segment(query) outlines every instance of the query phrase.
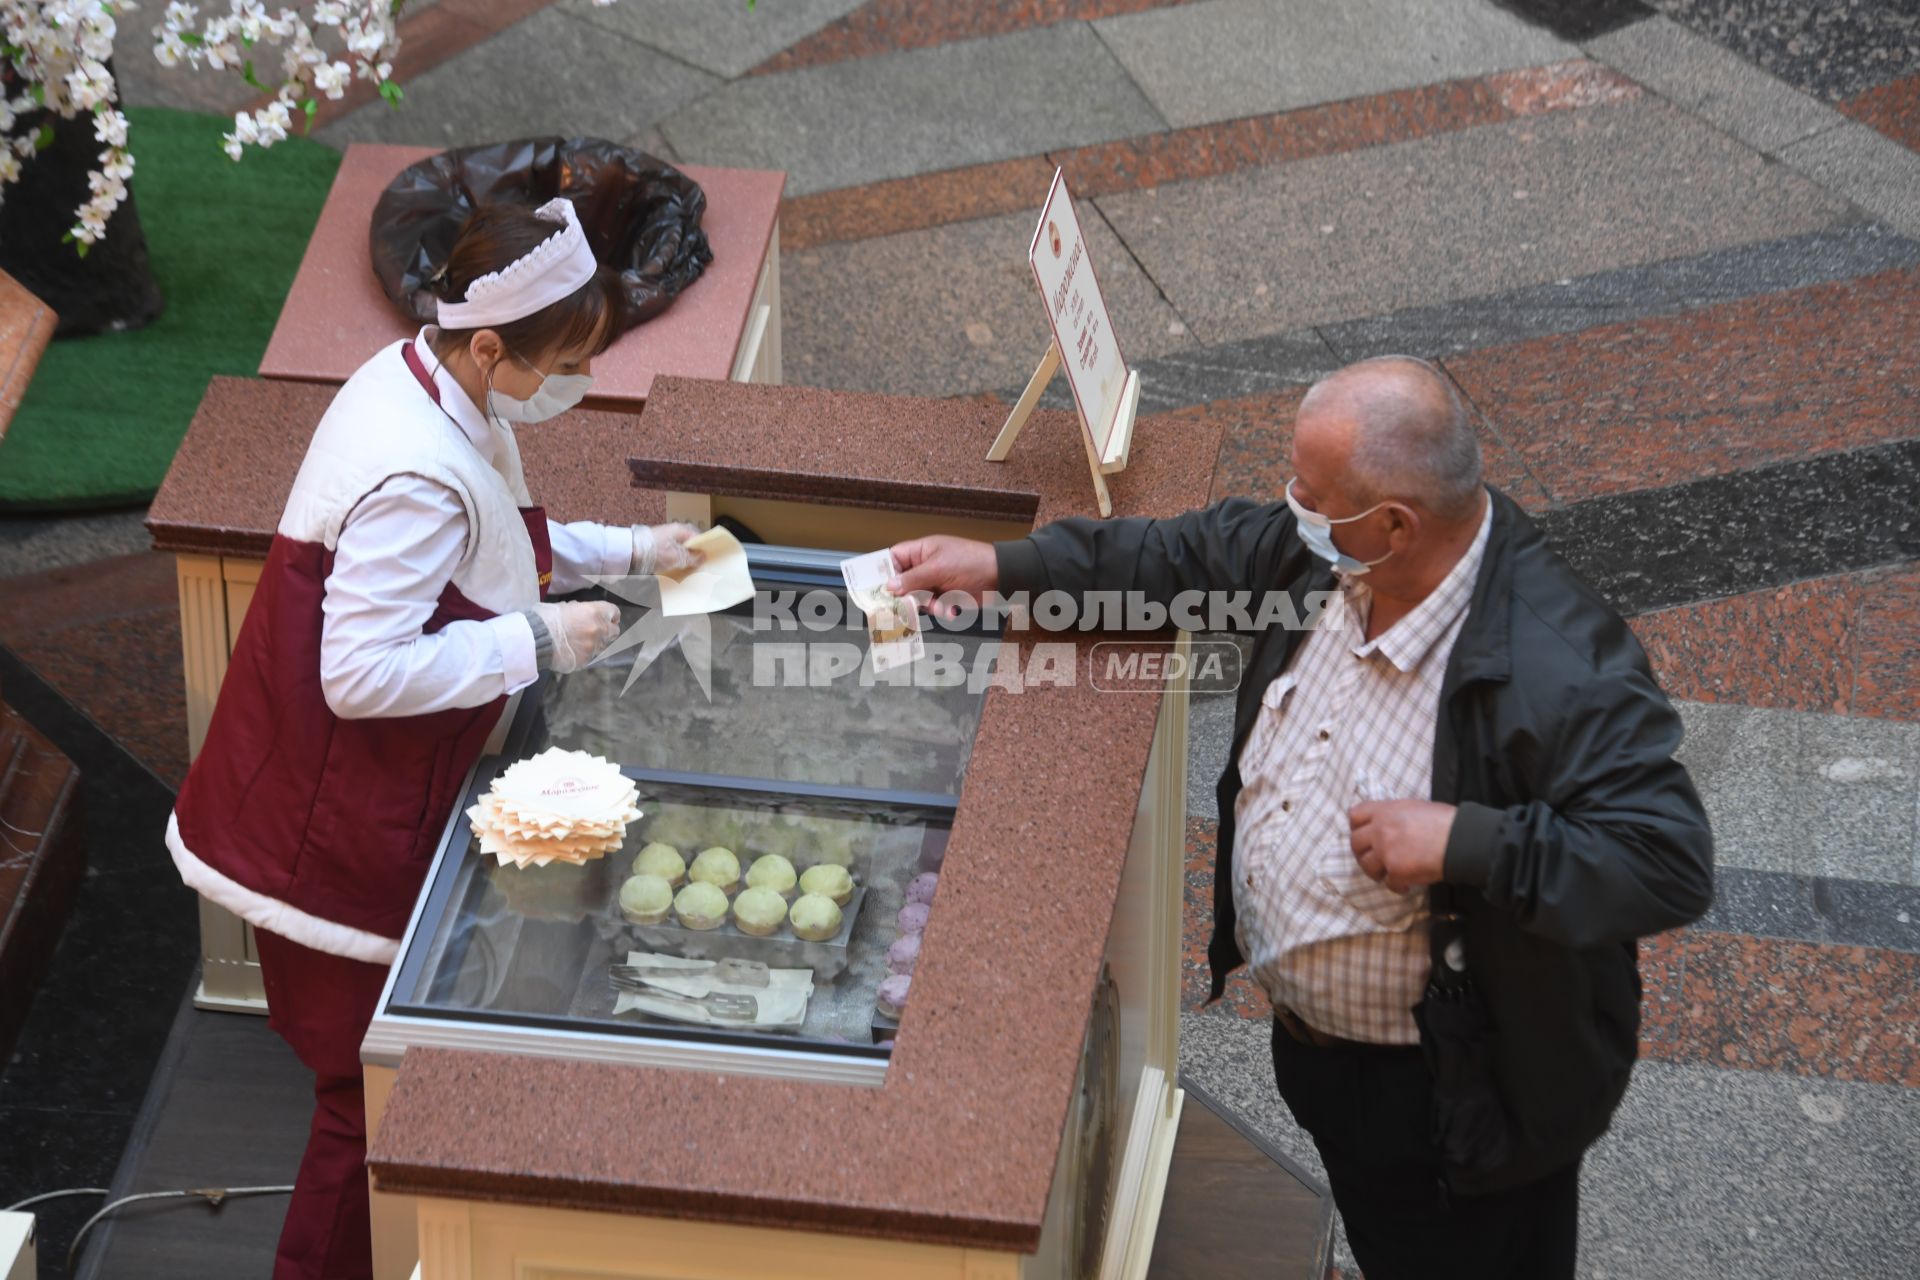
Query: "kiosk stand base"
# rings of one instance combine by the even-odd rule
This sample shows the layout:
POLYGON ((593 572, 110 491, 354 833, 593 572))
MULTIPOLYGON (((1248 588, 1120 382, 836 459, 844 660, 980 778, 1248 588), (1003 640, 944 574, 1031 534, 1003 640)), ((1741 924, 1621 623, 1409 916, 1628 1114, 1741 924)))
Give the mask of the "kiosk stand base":
MULTIPOLYGON (((1118 412, 1104 458, 1096 455, 1092 431, 1082 418, 1082 437, 1101 517, 1111 517, 1113 508, 1105 476, 1124 470, 1127 464, 1140 390, 1138 371, 1129 371, 1118 412)), ((987 461, 1005 461, 1045 389, 1061 366, 1062 356, 1058 343, 1052 342, 987 454, 987 461)))

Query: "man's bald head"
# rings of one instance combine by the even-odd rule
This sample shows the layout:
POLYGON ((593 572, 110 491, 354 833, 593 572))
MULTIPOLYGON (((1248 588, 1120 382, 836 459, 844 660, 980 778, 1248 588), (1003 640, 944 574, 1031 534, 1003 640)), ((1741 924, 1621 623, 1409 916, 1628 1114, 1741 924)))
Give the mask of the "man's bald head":
POLYGON ((1343 479, 1353 503, 1363 508, 1390 498, 1416 504, 1443 520, 1465 519, 1477 512, 1482 480, 1479 446, 1467 408, 1449 379, 1429 362, 1406 356, 1382 356, 1349 365, 1314 383, 1300 405, 1296 431, 1328 433, 1329 440, 1344 437, 1347 455, 1343 479))

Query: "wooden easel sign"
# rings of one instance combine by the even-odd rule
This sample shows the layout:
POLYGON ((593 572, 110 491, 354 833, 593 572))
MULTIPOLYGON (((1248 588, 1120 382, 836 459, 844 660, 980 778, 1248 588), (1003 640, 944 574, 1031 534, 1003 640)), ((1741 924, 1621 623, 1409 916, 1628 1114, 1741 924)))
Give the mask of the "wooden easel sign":
POLYGON ((1028 254, 1054 339, 987 455, 989 461, 1004 461, 1054 373, 1064 366, 1079 420, 1101 516, 1111 516, 1112 504, 1104 476, 1125 470, 1140 390, 1138 373, 1127 369, 1062 172, 1057 168, 1028 254))

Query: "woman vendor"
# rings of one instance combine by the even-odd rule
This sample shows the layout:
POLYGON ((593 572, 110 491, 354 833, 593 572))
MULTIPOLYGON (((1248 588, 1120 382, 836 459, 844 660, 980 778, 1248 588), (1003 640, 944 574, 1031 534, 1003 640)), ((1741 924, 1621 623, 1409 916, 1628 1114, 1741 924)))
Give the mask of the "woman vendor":
POLYGON ((624 527, 551 523, 527 493, 513 426, 547 420, 580 402, 591 382, 591 362, 617 335, 621 296, 612 275, 599 270, 572 204, 559 198, 534 211, 501 204, 480 209, 460 232, 440 281, 437 326, 378 352, 343 385, 315 431, 285 507, 202 749, 179 794, 166 841, 187 885, 253 924, 272 1025, 316 1076, 316 1111, 276 1256, 275 1280, 350 1280, 371 1275, 360 1044, 459 786, 498 722, 508 698, 544 669, 567 672, 589 661, 617 635, 620 614, 611 603, 545 601, 586 586, 593 575, 647 574, 691 565, 690 526, 624 527))

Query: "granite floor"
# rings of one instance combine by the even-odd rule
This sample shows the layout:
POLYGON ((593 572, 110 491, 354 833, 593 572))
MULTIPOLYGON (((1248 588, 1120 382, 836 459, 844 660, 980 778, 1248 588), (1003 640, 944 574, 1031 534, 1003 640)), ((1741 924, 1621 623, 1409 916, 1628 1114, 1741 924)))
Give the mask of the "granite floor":
MULTIPOLYGON (((784 167, 791 176, 783 212, 785 367, 790 382, 937 394, 1011 394, 1045 344, 1022 249, 1055 166, 1074 184, 1127 354, 1143 375, 1142 409, 1225 427, 1216 494, 1275 495, 1286 478, 1288 425, 1305 383, 1346 361, 1397 350, 1439 359, 1477 412, 1491 477, 1537 516, 1572 564, 1629 617, 1688 726, 1685 752, 1716 822, 1720 870, 1714 911, 1694 927, 1644 941, 1644 1060, 1614 1126, 1583 1170, 1582 1277, 1911 1277, 1920 1267, 1920 705, 1920 8, 1906 0, 803 0, 441 1, 406 18, 405 110, 353 96, 323 113, 320 137, 446 144, 552 130, 604 133, 687 163, 784 167)), ((0 658, 76 742, 93 733, 141 766, 92 794, 124 859, 99 868, 169 905, 153 803, 186 767, 171 568, 146 550, 138 512, 0 519, 0 658)), ((132 1120, 126 1080, 145 1078, 191 965, 190 934, 168 913, 145 974, 96 993, 85 1027, 62 1027, 51 985, 0 1084, 0 1115, 27 1138, 0 1160, 0 1200, 109 1173, 132 1120), (82 1032, 113 1048, 118 1073, 56 1086, 41 1068, 82 1032)), ((1241 975, 1208 1007, 1200 969, 1216 822, 1211 785, 1228 751, 1229 703, 1197 701, 1192 743, 1183 1068, 1252 1129, 1311 1168, 1315 1156, 1273 1092, 1264 997, 1241 975)), ((135 100, 232 108, 144 69, 129 82, 135 100)), ((82 960, 117 924, 97 894, 69 945, 82 960)), ((1335 1272, 1358 1274, 1337 1242, 1335 1272)))

